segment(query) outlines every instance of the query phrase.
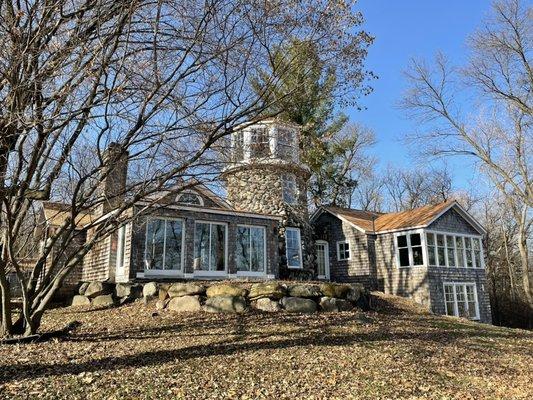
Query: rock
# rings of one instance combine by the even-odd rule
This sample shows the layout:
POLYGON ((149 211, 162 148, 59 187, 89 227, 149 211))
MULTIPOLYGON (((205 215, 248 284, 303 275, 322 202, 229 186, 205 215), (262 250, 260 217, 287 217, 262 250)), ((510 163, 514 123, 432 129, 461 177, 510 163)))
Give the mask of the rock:
POLYGON ((171 298, 167 305, 167 309, 172 311, 179 312, 198 312, 202 310, 200 303, 199 296, 195 295, 196 296, 183 296, 171 298))
POLYGON ((353 309, 353 305, 347 300, 337 298, 327 297, 322 297, 319 304, 322 311, 326 312, 330 312, 349 311, 353 309))
POLYGON ((150 282, 143 285, 143 297, 148 298, 154 297, 156 296, 158 292, 158 288, 156 283, 154 282, 150 282))
POLYGON ((173 298, 174 297, 186 296, 195 295, 203 295, 205 292, 205 287, 202 285, 194 283, 175 283, 169 287, 168 291, 169 297, 173 298))
POLYGON ((92 301, 92 305, 96 307, 108 307, 114 305, 114 301, 112 295, 110 294, 106 294, 108 295, 103 295, 95 297, 92 301))
POLYGON ((344 299, 350 289, 350 286, 342 284, 325 283, 320 284, 320 289, 323 295, 327 297, 331 297, 344 299))
POLYGON ((241 296, 216 296, 214 297, 208 297, 205 303, 204 308, 205 312, 216 313, 224 312, 229 313, 243 313, 246 309, 246 303, 245 299, 241 296))
POLYGON ((364 286, 361 284, 351 284, 350 287, 349 291, 347 292, 346 299, 352 302, 353 303, 357 303, 360 298, 365 291, 364 286))
POLYGON ((90 299, 88 297, 81 295, 75 295, 72 300, 71 306, 83 306, 90 305, 91 303, 90 299))
POLYGON ((246 296, 246 289, 239 287, 235 285, 227 284, 216 284, 209 287, 206 291, 207 297, 228 297, 226 296, 235 297, 242 297, 246 296))
POLYGON ((90 282, 85 291, 85 296, 89 297, 90 298, 95 298, 103 295, 107 295, 111 293, 111 288, 109 284, 102 282, 90 282))
POLYGON ((142 297, 142 287, 137 284, 119 283, 115 285, 115 296, 118 298, 126 298, 124 297, 137 298, 142 297))
POLYGON ((286 292, 285 287, 280 284, 276 282, 267 282, 263 283, 256 283, 252 285, 248 295, 249 299, 271 298, 280 299, 285 296, 286 292))
POLYGON ((89 285, 89 282, 85 282, 83 283, 82 283, 78 291, 79 294, 81 295, 85 295, 85 293, 89 285))
POLYGON ((289 296, 293 297, 312 298, 318 297, 322 296, 322 292, 321 292, 319 287, 315 285, 301 284, 290 286, 289 291, 289 296))
POLYGON ((265 298, 260 298, 257 300, 253 302, 253 307, 258 310, 268 312, 277 312, 281 310, 281 307, 278 301, 269 298, 263 297, 265 298))
POLYGON ((304 298, 294 297, 285 297, 281 299, 281 303, 283 307, 287 312, 302 313, 312 313, 316 312, 317 308, 317 304, 313 300, 304 298))
POLYGON ((168 290, 162 287, 160 289, 159 287, 158 296, 159 300, 164 301, 168 296, 168 290))
POLYGON ((165 309, 169 301, 168 299, 166 300, 161 300, 161 299, 156 302, 156 308, 157 310, 161 310, 165 309))

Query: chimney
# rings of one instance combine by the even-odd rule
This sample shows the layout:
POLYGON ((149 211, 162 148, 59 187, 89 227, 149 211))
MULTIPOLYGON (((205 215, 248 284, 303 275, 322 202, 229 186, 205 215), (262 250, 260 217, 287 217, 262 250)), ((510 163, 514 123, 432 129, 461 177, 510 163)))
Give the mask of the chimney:
POLYGON ((103 164, 102 173, 104 177, 100 183, 99 196, 103 197, 103 202, 98 207, 97 215, 103 215, 119 207, 123 202, 125 197, 128 163, 129 153, 118 143, 112 142, 103 153, 103 164))

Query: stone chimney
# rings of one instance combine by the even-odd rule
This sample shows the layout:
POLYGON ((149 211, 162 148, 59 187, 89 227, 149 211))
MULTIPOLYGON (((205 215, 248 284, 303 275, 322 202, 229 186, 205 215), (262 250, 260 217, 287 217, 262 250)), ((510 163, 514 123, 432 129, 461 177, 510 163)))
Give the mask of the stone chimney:
POLYGON ((129 153, 118 143, 112 142, 103 153, 103 163, 102 174, 105 175, 100 185, 99 194, 104 201, 98 206, 98 215, 103 215, 118 207, 123 203, 125 196, 126 185, 129 153))

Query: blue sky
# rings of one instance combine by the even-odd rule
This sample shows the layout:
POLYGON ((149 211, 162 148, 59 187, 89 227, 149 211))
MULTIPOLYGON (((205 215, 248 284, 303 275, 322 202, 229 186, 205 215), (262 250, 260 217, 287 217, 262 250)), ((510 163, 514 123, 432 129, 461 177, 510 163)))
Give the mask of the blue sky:
MULTIPOLYGON (((413 131, 417 123, 408 119, 405 112, 397 107, 407 85, 403 73, 412 57, 431 60, 439 50, 447 55, 452 63, 462 64, 467 58, 466 38, 480 26, 485 16, 489 13, 491 2, 487 0, 360 0, 356 8, 364 14, 365 20, 364 29, 376 38, 367 59, 367 67, 380 77, 373 82, 374 92, 360 101, 368 109, 362 111, 346 110, 352 121, 362 123, 375 131, 378 142, 373 151, 380 158, 380 167, 385 167, 388 163, 405 167, 413 165, 414 158, 400 140, 401 136, 413 131)), ((454 177, 458 188, 468 186, 473 177, 472 170, 464 159, 448 159, 447 164, 454 177)))

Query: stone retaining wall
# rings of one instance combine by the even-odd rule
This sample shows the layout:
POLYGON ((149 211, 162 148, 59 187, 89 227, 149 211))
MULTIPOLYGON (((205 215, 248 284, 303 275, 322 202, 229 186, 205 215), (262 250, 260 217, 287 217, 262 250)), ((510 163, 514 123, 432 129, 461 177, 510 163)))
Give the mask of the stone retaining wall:
POLYGON ((177 312, 241 313, 250 310, 256 310, 264 312, 277 312, 281 311, 299 313, 351 311, 354 307, 364 308, 368 306, 369 294, 361 284, 307 283, 299 283, 271 281, 254 283, 198 282, 163 283, 149 282, 145 283, 112 285, 100 282, 85 283, 80 286, 78 295, 74 296, 71 306, 94 306, 103 307, 120 305, 141 298, 147 303, 151 300, 156 300, 156 309, 177 312))

